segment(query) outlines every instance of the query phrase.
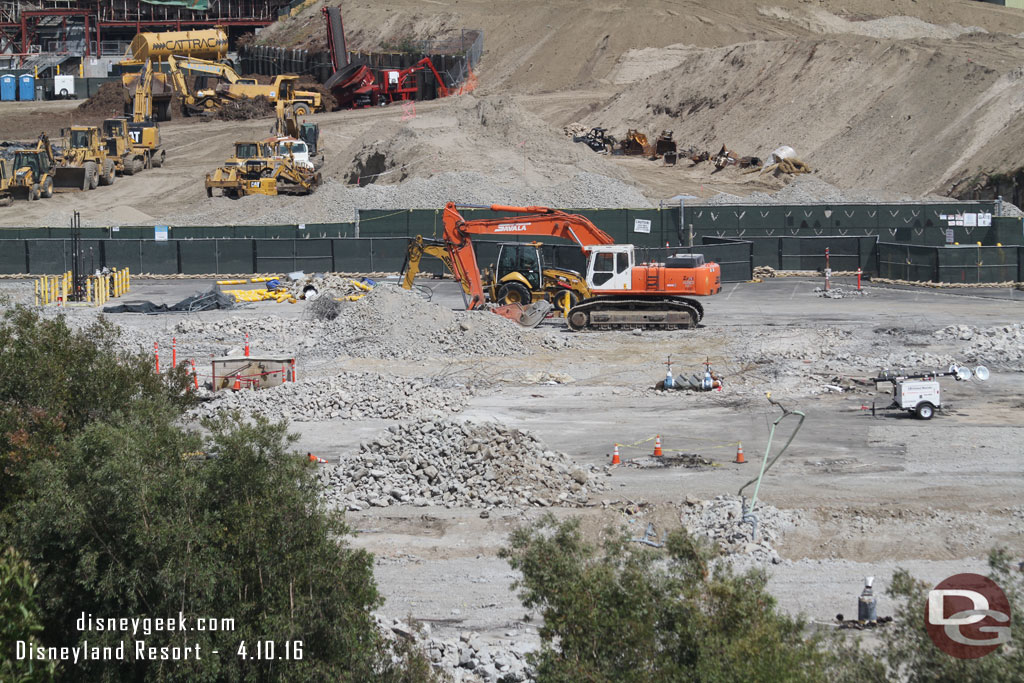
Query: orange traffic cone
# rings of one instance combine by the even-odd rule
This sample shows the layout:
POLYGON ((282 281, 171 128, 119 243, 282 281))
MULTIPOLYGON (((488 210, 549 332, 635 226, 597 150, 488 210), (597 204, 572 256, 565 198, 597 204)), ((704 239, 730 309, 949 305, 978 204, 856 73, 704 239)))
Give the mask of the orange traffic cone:
POLYGON ((617 465, 621 464, 621 461, 619 452, 619 448, 618 444, 615 444, 611 463, 613 465, 617 465))
POLYGON ((307 455, 309 462, 317 464, 325 464, 327 463, 326 459, 320 458, 316 456, 309 452, 307 455))
POLYGON ((734 463, 739 464, 745 464, 744 452, 743 451, 742 443, 740 442, 738 446, 736 457, 734 463))
POLYGON ((661 442, 660 435, 656 435, 655 444, 654 448, 653 457, 662 457, 663 455, 661 442))
POLYGON ((235 391, 239 391, 241 388, 241 384, 240 377, 236 375, 234 381, 232 388, 235 391))

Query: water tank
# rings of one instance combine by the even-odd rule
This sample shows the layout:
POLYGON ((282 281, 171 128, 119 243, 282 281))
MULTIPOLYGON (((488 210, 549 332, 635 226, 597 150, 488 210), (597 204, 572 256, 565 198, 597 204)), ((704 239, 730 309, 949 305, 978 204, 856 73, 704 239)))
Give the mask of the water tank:
POLYGON ((18 79, 19 85, 19 100, 24 101, 31 101, 35 99, 35 77, 31 74, 26 74, 21 75, 18 79))
POLYGON ((0 76, 0 100, 5 101, 12 101, 17 99, 16 95, 17 89, 17 77, 10 74, 7 74, 0 76))
POLYGON ((220 29, 191 31, 140 33, 135 36, 123 61, 137 63, 141 63, 148 59, 163 61, 170 55, 180 55, 215 61, 224 57, 228 50, 228 39, 226 33, 220 29))

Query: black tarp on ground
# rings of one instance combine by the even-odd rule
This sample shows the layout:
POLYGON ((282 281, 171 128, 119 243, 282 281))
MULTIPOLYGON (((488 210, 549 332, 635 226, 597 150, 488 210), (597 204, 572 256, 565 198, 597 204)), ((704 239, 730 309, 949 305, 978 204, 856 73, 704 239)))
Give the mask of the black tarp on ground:
POLYGON ((164 304, 155 304, 149 301, 131 302, 114 306, 103 307, 103 313, 139 313, 152 314, 172 312, 193 312, 217 309, 229 309, 235 307, 235 298, 214 289, 211 289, 191 296, 171 306, 164 304))

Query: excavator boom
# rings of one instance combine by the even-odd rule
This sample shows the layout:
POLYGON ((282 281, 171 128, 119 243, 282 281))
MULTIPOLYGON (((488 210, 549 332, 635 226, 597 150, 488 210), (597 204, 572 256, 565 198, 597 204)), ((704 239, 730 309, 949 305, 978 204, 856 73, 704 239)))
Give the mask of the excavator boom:
POLYGON ((703 316, 703 306, 697 301, 681 295, 705 296, 717 294, 721 289, 720 267, 715 263, 704 263, 701 255, 676 255, 664 263, 635 263, 634 245, 616 245, 613 238, 584 217, 545 207, 533 206, 522 207, 499 205, 472 207, 519 215, 504 218, 467 220, 460 214, 458 205, 448 202, 443 213, 444 238, 455 277, 469 286, 467 308, 479 308, 485 304, 485 294, 472 240, 474 236, 534 236, 555 237, 577 243, 588 259, 585 281, 593 296, 575 305, 566 316, 570 329, 632 327, 686 328, 696 326, 703 316))

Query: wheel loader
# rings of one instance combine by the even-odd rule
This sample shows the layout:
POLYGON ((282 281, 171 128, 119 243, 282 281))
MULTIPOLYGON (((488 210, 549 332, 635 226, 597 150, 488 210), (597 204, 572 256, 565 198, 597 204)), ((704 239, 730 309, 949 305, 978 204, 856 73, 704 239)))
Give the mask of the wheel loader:
POLYGON ((61 155, 56 159, 57 163, 54 175, 54 191, 94 190, 98 185, 112 185, 116 177, 115 161, 107 155, 107 149, 102 143, 99 128, 92 126, 74 126, 61 131, 65 142, 61 155))
POLYGON ((49 140, 45 134, 41 134, 39 138, 35 149, 29 149, 19 150, 15 153, 9 187, 11 197, 25 198, 31 201, 41 198, 51 198, 54 191, 54 178, 55 160, 49 140))

